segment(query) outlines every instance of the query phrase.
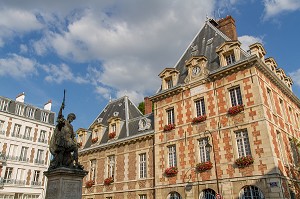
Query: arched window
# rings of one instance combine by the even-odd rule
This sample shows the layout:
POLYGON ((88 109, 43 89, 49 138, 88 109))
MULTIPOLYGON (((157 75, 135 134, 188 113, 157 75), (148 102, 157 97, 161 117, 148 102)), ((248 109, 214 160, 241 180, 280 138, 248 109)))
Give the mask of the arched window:
POLYGON ((216 192, 214 190, 210 189, 204 189, 200 194, 199 199, 215 199, 216 192))
POLYGON ((171 192, 168 196, 167 199, 182 199, 179 193, 175 192, 171 192))
POLYGON ((265 198, 263 194, 259 188, 255 186, 246 186, 240 191, 239 198, 240 199, 263 199, 265 198))

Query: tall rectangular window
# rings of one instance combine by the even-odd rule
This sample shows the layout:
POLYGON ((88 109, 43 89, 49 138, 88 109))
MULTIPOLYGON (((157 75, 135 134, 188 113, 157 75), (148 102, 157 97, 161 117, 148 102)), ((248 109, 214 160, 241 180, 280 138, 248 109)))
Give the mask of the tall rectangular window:
POLYGON ((227 65, 229 65, 235 62, 235 57, 233 52, 231 52, 231 53, 225 56, 226 61, 227 65))
POLYGON ((25 128, 25 132, 23 136, 24 139, 28 139, 29 140, 30 139, 31 131, 32 128, 27 126, 25 128))
POLYGON ((284 103, 282 99, 279 99, 280 107, 281 114, 284 119, 286 119, 286 115, 284 105, 284 103))
POLYGON ((44 150, 38 149, 36 158, 35 163, 40 164, 44 164, 44 150))
POLYGON ((272 101, 273 97, 272 99, 272 94, 270 89, 268 87, 267 90, 267 98, 268 104, 272 112, 273 110, 274 112, 274 109, 272 101))
POLYGON ((167 80, 166 78, 167 89, 169 89, 173 87, 173 82, 172 78, 168 78, 167 80))
POLYGON ((108 177, 114 177, 115 167, 115 156, 113 155, 109 156, 108 157, 108 177))
POLYGON ((143 154, 139 154, 139 164, 140 178, 145 178, 147 177, 146 172, 146 153, 141 153, 143 154))
POLYGON ((294 140, 290 138, 289 139, 290 149, 291 149, 293 161, 294 161, 294 165, 298 165, 299 160, 298 157, 298 153, 296 144, 294 140))
POLYGON ((27 159, 28 147, 26 147, 22 146, 20 155, 19 160, 22 161, 27 161, 27 159))
POLYGON ((241 94, 240 87, 236 87, 234 88, 233 88, 229 90, 231 103, 232 106, 242 105, 243 103, 241 94))
POLYGON ((90 172, 90 180, 95 180, 96 176, 96 159, 92 159, 94 160, 90 160, 91 169, 90 172))
POLYGON ((5 171, 4 179, 12 179, 13 168, 11 167, 7 167, 5 171))
POLYGON ((26 117, 31 118, 31 120, 34 116, 34 109, 30 107, 27 107, 26 110, 26 117))
POLYGON ((15 160, 17 159, 16 154, 16 153, 18 146, 13 144, 11 144, 9 150, 8 155, 8 159, 15 160))
POLYGON ((172 146, 168 146, 168 159, 169 167, 176 167, 177 165, 176 150, 176 146, 174 145, 170 145, 172 146))
POLYGON ((48 121, 49 113, 43 112, 41 114, 41 121, 47 123, 48 121))
POLYGON ((4 136, 5 132, 4 125, 4 121, 0 120, 0 134, 3 134, 4 136))
POLYGON ((210 148, 207 147, 208 142, 208 138, 206 137, 207 138, 203 138, 199 140, 199 147, 200 157, 200 161, 201 163, 205 162, 210 161, 210 148))
POLYGON ((205 106, 204 98, 200 98, 202 99, 199 99, 195 101, 196 113, 196 117, 197 117, 201 116, 206 115, 205 106))
POLYGON ((278 131, 276 132, 277 134, 277 140, 279 151, 280 158, 284 165, 286 163, 286 159, 284 150, 284 146, 283 141, 281 135, 282 134, 278 131))
POLYGON ((33 182, 39 182, 40 175, 40 171, 36 170, 34 171, 33 182))
POLYGON ((20 104, 17 104, 16 106, 15 113, 18 115, 23 116, 24 112, 24 106, 20 104))
POLYGON ((239 158, 240 157, 249 156, 247 155, 251 156, 250 144, 249 142, 248 133, 246 129, 243 129, 245 130, 235 132, 236 136, 236 140, 238 151, 239 158))
POLYGON ((18 168, 17 173, 17 178, 16 179, 21 181, 25 180, 25 169, 18 168))
POLYGON ((41 142, 43 142, 44 144, 46 136, 46 131, 45 130, 41 130, 40 133, 38 141, 41 142))
POLYGON ((174 124, 175 123, 174 116, 174 109, 172 108, 173 109, 169 109, 165 112, 167 112, 167 120, 168 124, 174 124))
POLYGON ((8 101, 4 100, 5 99, 0 99, 0 110, 3 111, 7 111, 8 109, 8 101))
POLYGON ((110 132, 116 132, 116 124, 114 123, 112 124, 111 125, 112 131, 110 132))
POLYGON ((20 137, 20 135, 21 125, 17 124, 16 125, 15 123, 13 132, 12 136, 15 137, 20 137))

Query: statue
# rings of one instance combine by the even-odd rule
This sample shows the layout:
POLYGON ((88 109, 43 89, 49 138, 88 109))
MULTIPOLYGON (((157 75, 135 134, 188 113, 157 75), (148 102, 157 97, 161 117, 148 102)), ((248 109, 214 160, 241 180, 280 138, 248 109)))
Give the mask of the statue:
POLYGON ((50 151, 53 156, 53 158, 50 163, 49 170, 51 170, 60 167, 66 167, 75 169, 79 169, 83 170, 83 166, 78 162, 78 144, 75 138, 75 135, 72 124, 71 126, 72 121, 76 119, 75 113, 70 113, 67 117, 67 119, 64 118, 62 111, 65 107, 65 89, 64 94, 63 101, 58 114, 57 119, 57 124, 53 134, 51 138, 49 147, 50 151))

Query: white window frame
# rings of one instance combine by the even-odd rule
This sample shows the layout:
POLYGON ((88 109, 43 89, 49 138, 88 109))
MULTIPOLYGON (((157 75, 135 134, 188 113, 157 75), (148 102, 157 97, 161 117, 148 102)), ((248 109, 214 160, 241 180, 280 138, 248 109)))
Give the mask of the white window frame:
POLYGON ((145 194, 141 194, 140 196, 139 194, 139 199, 147 199, 147 195, 145 194))
POLYGON ((238 155, 239 159, 240 157, 251 156, 251 149, 248 135, 248 131, 245 129, 238 131, 235 132, 236 142, 238 155))
POLYGON ((249 185, 251 186, 246 186, 242 188, 239 194, 239 199, 244 199, 245 197, 245 192, 246 190, 244 189, 249 189, 246 191, 250 192, 247 194, 247 199, 260 199, 264 199, 265 198, 263 194, 259 188, 255 186, 249 185), (249 194, 250 194, 250 198, 249 198, 249 194))
POLYGON ((12 167, 6 167, 5 174, 4 175, 4 179, 12 179, 13 171, 14 168, 12 167))
POLYGON ((166 78, 165 82, 166 80, 166 88, 169 89, 173 87, 173 78, 171 77, 167 77, 169 78, 166 78))
POLYGON ((115 168, 115 155, 111 155, 107 157, 108 164, 107 167, 107 171, 108 177, 110 177, 114 178, 115 168))
POLYGON ((274 105, 272 101, 273 97, 272 99, 272 93, 271 89, 267 88, 267 99, 269 106, 272 112, 273 110, 274 112, 274 105))
POLYGON ((23 125, 17 124, 14 125, 14 129, 13 133, 15 136, 13 137, 20 137, 20 134, 22 126, 23 125))
POLYGON ((34 109, 30 107, 27 107, 26 110, 26 117, 33 119, 34 117, 34 109))
POLYGON ((41 171, 37 170, 34 170, 33 180, 31 181, 35 182, 39 182, 41 174, 41 171))
POLYGON ((40 130, 39 141, 39 142, 43 142, 44 143, 45 142, 46 134, 47 132, 44 130, 40 130))
POLYGON ((36 159, 36 163, 40 163, 38 164, 43 163, 44 157, 44 150, 40 149, 38 149, 37 152, 36 159))
POLYGON ((226 59, 226 64, 228 65, 232 64, 236 62, 236 59, 233 51, 232 51, 229 53, 224 55, 225 61, 226 59))
POLYGON ((146 153, 142 153, 140 154, 139 155, 139 177, 142 178, 146 178, 147 176, 147 164, 146 157, 146 153))
POLYGON ((208 142, 208 137, 203 138, 199 139, 199 151, 200 163, 202 163, 210 161, 210 150, 207 146, 208 142))
POLYGON ((3 99, 0 99, 0 110, 3 111, 7 112, 9 102, 3 99))
POLYGON ((177 167, 177 163, 176 150, 176 145, 172 145, 168 146, 168 163, 169 167, 177 167))
POLYGON ((22 161, 27 161, 27 156, 29 148, 30 147, 22 146, 20 155, 19 160, 22 161))
POLYGON ((96 180, 96 161, 97 163, 96 159, 92 159, 91 161, 90 159, 90 167, 91 165, 90 169, 91 167, 90 172, 90 180, 96 180))
POLYGON ((18 115, 23 116, 24 114, 24 105, 18 104, 16 104, 15 114, 16 113, 18 115))
POLYGON ((238 86, 236 87, 230 88, 229 91, 229 95, 231 103, 231 107, 232 106, 242 105, 243 103, 243 101, 240 87, 238 86))
POLYGON ((170 108, 172 109, 168 109, 166 110, 167 118, 167 124, 175 124, 174 112, 174 108, 170 108))
POLYGON ((49 118, 49 113, 45 112, 41 112, 41 121, 47 123, 49 118))
POLYGON ((205 104, 204 98, 200 98, 200 99, 195 100, 194 105, 195 103, 196 117, 197 117, 201 116, 206 115, 205 104))

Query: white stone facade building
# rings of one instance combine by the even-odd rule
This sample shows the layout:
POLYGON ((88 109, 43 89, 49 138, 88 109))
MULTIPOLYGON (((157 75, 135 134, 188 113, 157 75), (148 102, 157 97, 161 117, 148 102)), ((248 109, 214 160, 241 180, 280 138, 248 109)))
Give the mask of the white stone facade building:
POLYGON ((55 116, 54 112, 51 112, 51 101, 48 101, 43 108, 40 108, 24 103, 25 94, 23 93, 16 97, 16 100, 9 99, 0 96, 0 178, 0 199, 43 199, 45 195, 46 179, 42 172, 48 169, 49 163, 49 144, 50 137, 54 129, 54 120, 55 116))

